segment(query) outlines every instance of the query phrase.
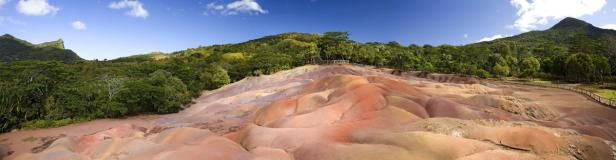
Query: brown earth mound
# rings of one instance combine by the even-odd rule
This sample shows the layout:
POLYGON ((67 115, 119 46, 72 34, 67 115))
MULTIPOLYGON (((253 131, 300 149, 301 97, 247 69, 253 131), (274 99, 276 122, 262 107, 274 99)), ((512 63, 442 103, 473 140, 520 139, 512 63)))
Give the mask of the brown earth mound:
POLYGON ((62 134, 80 127, 76 125, 62 127, 61 131, 48 129, 10 133, 0 136, 4 145, 17 150, 7 158, 12 159, 272 159, 287 160, 372 159, 534 159, 614 159, 616 132, 616 111, 590 101, 575 93, 562 90, 524 86, 484 85, 475 79, 456 78, 449 76, 421 78, 413 76, 395 76, 386 71, 352 66, 305 66, 271 75, 249 78, 206 94, 197 99, 197 103, 181 112, 138 123, 131 121, 113 128, 80 134, 68 134, 48 143, 40 152, 34 153, 18 149, 30 145, 18 139, 29 135, 62 134))

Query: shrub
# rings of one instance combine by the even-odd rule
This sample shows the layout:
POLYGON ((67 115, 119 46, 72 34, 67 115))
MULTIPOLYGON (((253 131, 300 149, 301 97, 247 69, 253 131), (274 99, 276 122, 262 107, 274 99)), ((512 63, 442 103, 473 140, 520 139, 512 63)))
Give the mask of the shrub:
POLYGON ((490 78, 491 74, 487 71, 482 69, 477 69, 479 70, 475 70, 474 75, 481 78, 490 78))
POLYGON ((206 67, 200 76, 202 83, 205 83, 205 89, 206 89, 210 90, 215 89, 227 84, 231 82, 229 75, 228 75, 226 70, 219 66, 206 66, 206 67))

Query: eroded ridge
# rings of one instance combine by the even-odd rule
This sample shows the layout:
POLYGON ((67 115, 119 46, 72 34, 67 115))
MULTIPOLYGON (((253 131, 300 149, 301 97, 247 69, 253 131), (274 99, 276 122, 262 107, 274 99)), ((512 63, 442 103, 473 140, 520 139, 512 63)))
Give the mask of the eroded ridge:
POLYGON ((476 80, 453 78, 435 74, 426 79, 409 76, 391 76, 388 71, 347 65, 335 66, 305 66, 267 76, 249 78, 206 94, 197 99, 195 104, 179 113, 168 115, 153 121, 154 127, 144 127, 128 124, 82 136, 68 136, 60 138, 39 153, 23 153, 11 158, 20 159, 230 159, 326 160, 331 159, 518 159, 614 159, 616 111, 587 100, 582 96, 568 91, 524 86, 493 85, 488 83, 460 84, 455 82, 480 82, 476 80))

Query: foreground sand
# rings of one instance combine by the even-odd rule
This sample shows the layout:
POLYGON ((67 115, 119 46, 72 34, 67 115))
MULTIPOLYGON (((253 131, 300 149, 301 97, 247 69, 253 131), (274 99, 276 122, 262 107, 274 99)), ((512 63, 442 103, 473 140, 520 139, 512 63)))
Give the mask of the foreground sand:
POLYGON ((616 132, 616 111, 591 101, 581 95, 564 90, 526 86, 513 86, 443 75, 431 75, 426 78, 418 78, 410 73, 395 76, 386 71, 352 66, 305 66, 267 76, 249 78, 203 95, 197 99, 195 104, 179 113, 157 117, 140 117, 123 120, 101 120, 52 129, 13 132, 0 135, 0 143, 14 152, 7 159, 279 159, 283 160, 372 159, 386 160, 391 159, 614 159, 616 132))

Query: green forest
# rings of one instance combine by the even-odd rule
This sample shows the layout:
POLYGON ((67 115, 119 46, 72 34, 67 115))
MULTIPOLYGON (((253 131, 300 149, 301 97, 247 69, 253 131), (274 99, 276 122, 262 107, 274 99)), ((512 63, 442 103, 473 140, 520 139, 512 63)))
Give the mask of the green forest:
POLYGON ((347 60, 352 63, 391 68, 400 70, 458 74, 486 78, 518 77, 525 78, 538 78, 587 83, 611 82, 616 80, 616 49, 616 31, 600 29, 581 21, 568 18, 548 30, 532 32, 488 42, 482 42, 460 46, 448 45, 405 45, 395 42, 357 42, 350 39, 350 34, 346 32, 329 32, 321 34, 289 33, 269 36, 237 44, 205 46, 169 53, 153 53, 126 57, 110 60, 83 60, 72 55, 72 51, 52 45, 33 45, 5 35, 0 41, 1 62, 0 69, 0 132, 7 132, 17 128, 53 127, 99 118, 115 118, 141 114, 159 114, 179 112, 204 90, 212 90, 247 77, 269 74, 308 64, 318 64, 332 60, 347 60), (49 57, 45 59, 27 57, 49 57))

